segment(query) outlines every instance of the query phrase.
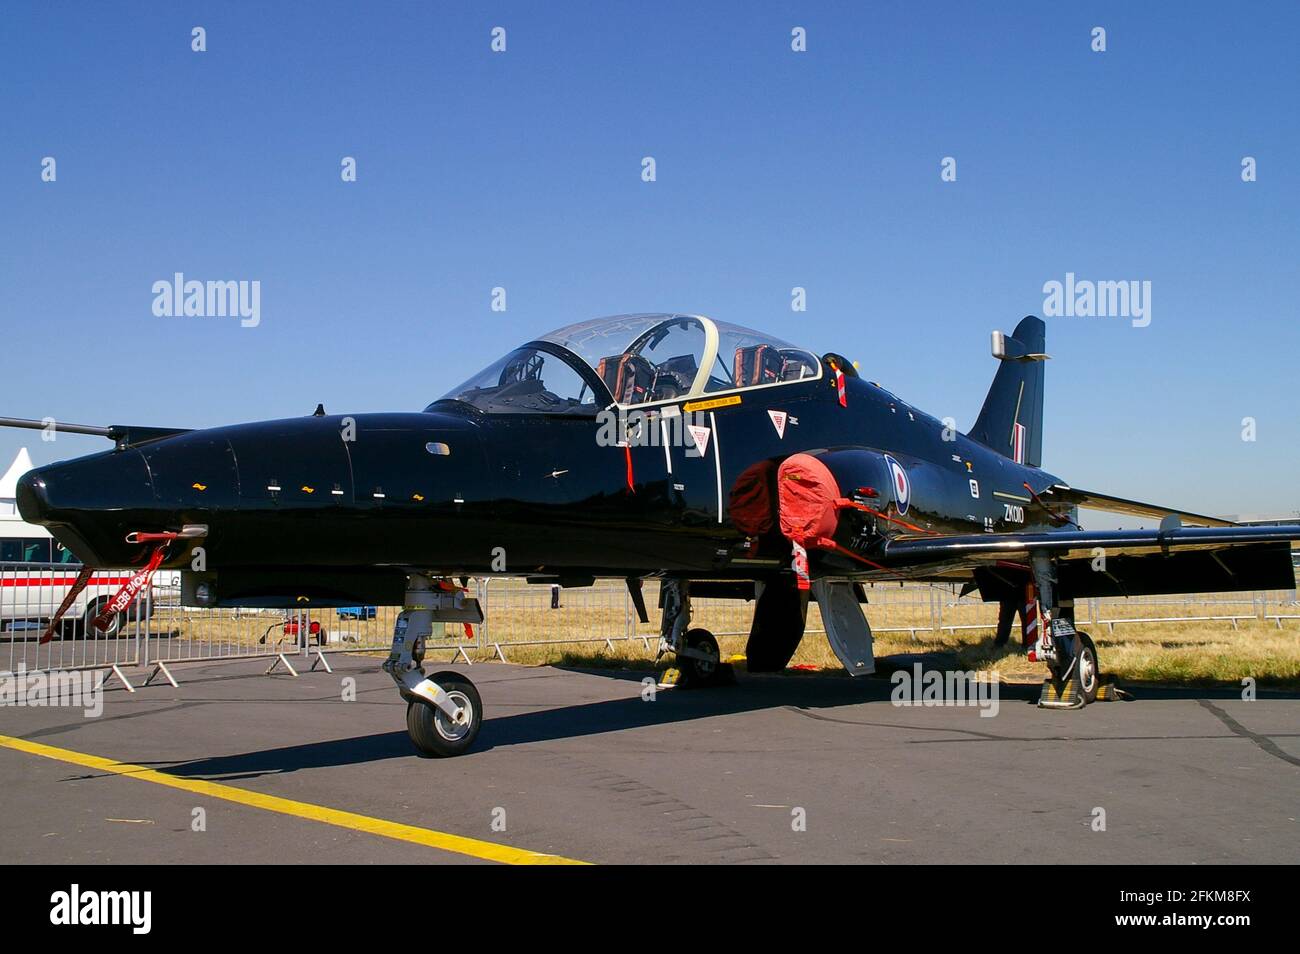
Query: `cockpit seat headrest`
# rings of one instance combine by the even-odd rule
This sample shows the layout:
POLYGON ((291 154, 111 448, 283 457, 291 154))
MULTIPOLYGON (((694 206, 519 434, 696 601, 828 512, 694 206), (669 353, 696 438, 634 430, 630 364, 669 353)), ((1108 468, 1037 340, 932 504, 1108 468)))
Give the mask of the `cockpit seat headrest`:
POLYGON ((778 348, 768 344, 760 344, 754 346, 737 348, 734 355, 733 372, 733 379, 737 387, 749 387, 764 384, 774 383, 781 380, 785 361, 778 348))
POLYGON ((597 373, 608 388, 616 402, 622 404, 635 404, 645 402, 653 384, 655 375, 653 367, 648 360, 636 354, 625 353, 603 358, 598 362, 597 373))

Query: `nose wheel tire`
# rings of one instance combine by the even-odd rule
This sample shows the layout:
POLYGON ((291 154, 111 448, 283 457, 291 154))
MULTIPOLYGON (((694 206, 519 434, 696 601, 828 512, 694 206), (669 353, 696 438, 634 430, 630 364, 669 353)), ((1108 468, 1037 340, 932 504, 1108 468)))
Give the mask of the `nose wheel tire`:
POLYGON ((712 633, 704 629, 689 629, 684 635, 686 648, 709 655, 711 660, 698 659, 691 656, 678 656, 677 663, 688 685, 696 687, 705 687, 718 684, 720 680, 720 653, 718 644, 712 633))
POLYGON ((413 743, 422 755, 428 757, 450 757, 462 754, 472 746, 478 735, 482 724, 483 710, 479 693, 472 682, 452 671, 442 671, 428 677, 446 692, 451 702, 462 709, 463 717, 460 722, 455 721, 441 709, 421 699, 408 700, 407 719, 408 733, 413 743))

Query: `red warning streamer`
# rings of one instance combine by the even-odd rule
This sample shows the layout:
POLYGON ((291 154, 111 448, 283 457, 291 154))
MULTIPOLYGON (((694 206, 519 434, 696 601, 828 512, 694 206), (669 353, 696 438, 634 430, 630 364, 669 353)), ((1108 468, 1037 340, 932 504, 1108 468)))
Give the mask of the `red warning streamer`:
MULTIPOLYGON (((458 590, 464 593, 468 593, 468 587, 460 587, 448 580, 438 580, 436 584, 441 591, 446 592, 452 592, 458 590)), ((475 638, 472 626, 468 621, 462 623, 464 633, 467 638, 471 640, 475 638)))
POLYGON ((937 531, 929 530, 896 518, 876 509, 846 498, 838 498, 835 503, 836 509, 856 509, 922 534, 939 535, 937 531))
POLYGON ((830 366, 834 372, 838 395, 838 400, 841 407, 847 407, 845 377, 843 372, 835 361, 830 361, 830 366))
POLYGON ((89 567, 83 567, 69 589, 67 594, 49 623, 39 640, 39 644, 45 644, 51 641, 55 630, 58 626, 64 615, 78 596, 89 582, 94 571, 89 567))
POLYGON ((92 625, 97 630, 106 631, 115 615, 125 611, 148 585, 151 577, 162 561, 170 541, 164 541, 155 548, 147 564, 133 575, 118 591, 108 603, 105 609, 93 620, 92 625))
POLYGON ((906 580, 905 576, 881 564, 864 557, 838 544, 832 539, 825 537, 821 537, 812 542, 816 547, 834 552, 862 563, 874 569, 885 572, 893 578, 900 580, 906 580))
POLYGON ((808 563, 808 555, 806 549, 798 543, 792 541, 793 555, 792 568, 796 575, 798 591, 810 591, 810 577, 808 563))

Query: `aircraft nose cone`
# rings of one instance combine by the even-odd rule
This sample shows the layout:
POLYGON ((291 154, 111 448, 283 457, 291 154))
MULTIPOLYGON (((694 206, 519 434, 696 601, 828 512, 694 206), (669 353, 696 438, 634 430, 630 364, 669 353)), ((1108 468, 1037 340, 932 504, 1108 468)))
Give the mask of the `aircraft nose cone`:
POLYGON ((50 508, 44 480, 40 476, 39 471, 33 470, 26 473, 17 481, 16 500, 19 513, 25 522, 38 525, 44 525, 50 508))
POLYGON ((19 513, 26 522, 49 527, 53 535, 87 565, 129 565, 136 552, 125 544, 125 534, 135 530, 151 528, 156 518, 156 500, 150 474, 142 456, 135 449, 118 452, 109 452, 49 465, 28 472, 19 479, 15 495, 19 513))

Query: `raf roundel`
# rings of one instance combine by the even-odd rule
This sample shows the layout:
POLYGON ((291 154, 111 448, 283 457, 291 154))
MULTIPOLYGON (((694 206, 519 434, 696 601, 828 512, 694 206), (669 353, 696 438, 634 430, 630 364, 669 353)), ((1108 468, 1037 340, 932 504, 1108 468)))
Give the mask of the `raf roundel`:
POLYGON ((890 470, 897 508, 900 515, 906 515, 910 502, 910 482, 905 470, 896 459, 889 455, 885 455, 885 460, 890 470))

